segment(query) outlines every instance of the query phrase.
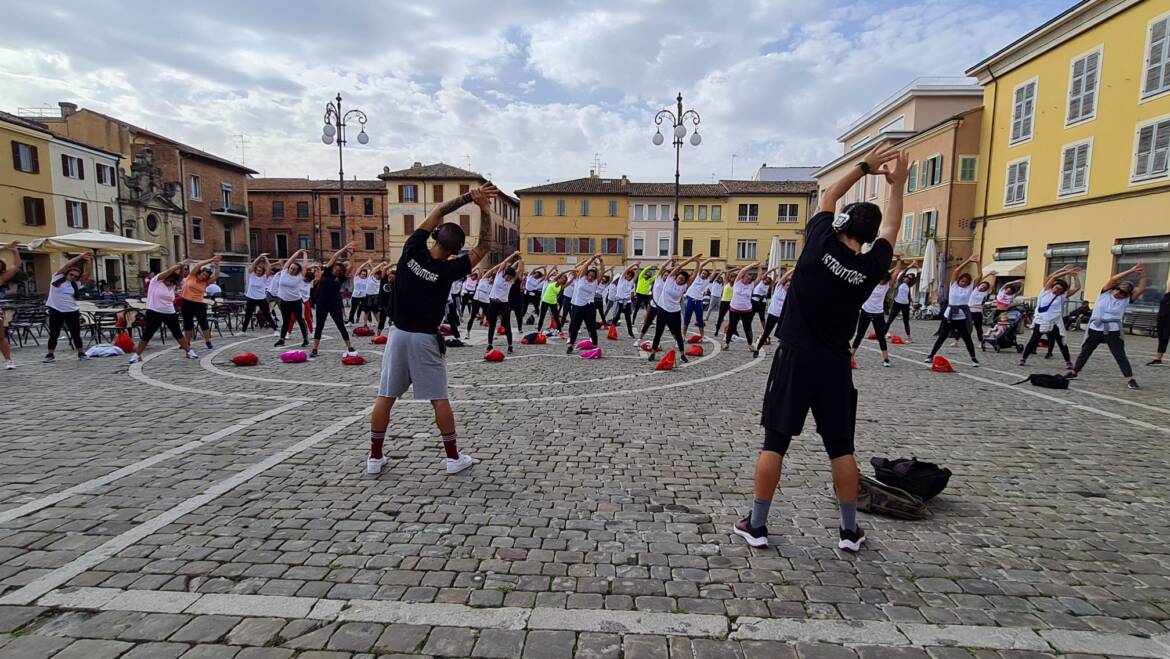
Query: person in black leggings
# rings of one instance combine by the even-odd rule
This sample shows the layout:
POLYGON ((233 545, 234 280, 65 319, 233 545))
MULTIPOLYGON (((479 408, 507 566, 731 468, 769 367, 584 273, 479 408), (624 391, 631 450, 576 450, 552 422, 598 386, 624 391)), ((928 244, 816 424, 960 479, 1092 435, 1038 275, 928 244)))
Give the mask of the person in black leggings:
POLYGON ((299 259, 307 254, 307 250, 298 250, 286 262, 285 269, 275 276, 274 290, 280 302, 280 308, 282 319, 282 325, 279 339, 273 346, 280 347, 285 345, 285 338, 291 330, 294 320, 300 329, 303 338, 302 347, 309 347, 308 329, 304 316, 304 305, 301 293, 303 282, 302 268, 299 259))
POLYGON ((509 304, 512 312, 516 317, 516 328, 518 333, 523 333, 524 316, 527 306, 526 294, 522 289, 521 282, 526 279, 523 260, 519 260, 514 267, 517 272, 517 276, 512 282, 509 292, 509 304))
POLYGON ((327 317, 332 319, 347 347, 346 356, 357 355, 345 326, 342 296, 342 288, 352 272, 354 266, 352 262, 347 265, 339 262, 340 258, 351 253, 357 244, 351 242, 333 255, 317 275, 315 283, 317 288, 316 313, 316 321, 310 357, 316 357, 327 317))
POLYGON ((179 316, 173 305, 176 291, 182 281, 179 272, 184 263, 180 262, 154 276, 148 287, 144 327, 141 332, 140 339, 131 355, 130 364, 138 362, 154 334, 163 326, 167 328, 185 353, 189 348, 189 344, 182 331, 179 316))
POLYGON ((75 348, 79 359, 87 359, 80 333, 80 312, 76 299, 79 290, 89 279, 93 255, 87 252, 66 262, 51 278, 50 289, 46 302, 49 324, 49 336, 46 355, 42 361, 46 363, 52 363, 56 360, 54 355, 59 336, 63 328, 67 330, 71 346, 75 348))
MULTIPOLYGON (((396 281, 396 274, 392 266, 383 264, 387 268, 384 273, 378 296, 379 320, 377 332, 378 337, 383 334, 384 327, 388 324, 393 325, 394 319, 394 289, 396 281)), ((455 321, 451 328, 454 336, 458 339, 458 317, 455 315, 455 321)), ((451 304, 457 308, 457 296, 453 296, 451 304)))
MULTIPOLYGON (((266 288, 270 279, 268 275, 269 265, 267 253, 261 253, 252 263, 246 277, 245 293, 246 301, 245 310, 240 328, 240 333, 246 333, 255 316, 259 310, 263 323, 267 326, 275 328, 276 324, 271 315, 267 300, 266 288)), ((260 327, 262 323, 258 322, 256 326, 260 327)))
POLYGON ((911 343, 910 316, 911 296, 913 287, 917 284, 917 278, 915 274, 906 272, 906 269, 912 266, 914 262, 910 262, 893 277, 898 282, 895 291, 889 314, 885 322, 886 331, 891 333, 896 316, 901 315, 906 337, 904 342, 911 343))
POLYGON ((1165 291, 1160 301, 1158 310, 1156 327, 1157 343, 1156 353, 1154 359, 1146 364, 1148 366, 1160 366, 1164 365, 1163 358, 1167 348, 1170 343, 1170 283, 1168 283, 1165 291))
POLYGON ((1070 379, 1078 377, 1096 348, 1103 342, 1107 345, 1130 389, 1136 390, 1140 388, 1133 376, 1132 368, 1127 356, 1122 335, 1122 328, 1125 312, 1131 302, 1138 300, 1147 288, 1146 266, 1140 263, 1130 269, 1113 275, 1104 286, 1094 305, 1086 334, 1073 368, 1065 376, 1070 379), (1125 279, 1133 276, 1140 278, 1137 286, 1125 279))
POLYGON ((956 266, 951 275, 951 284, 948 292, 947 305, 944 309, 940 328, 934 345, 925 362, 932 363, 935 356, 952 332, 957 333, 964 343, 974 367, 980 366, 972 340, 969 303, 971 293, 979 282, 973 280, 972 276, 964 271, 969 264, 979 265, 979 258, 977 254, 973 255, 956 266))

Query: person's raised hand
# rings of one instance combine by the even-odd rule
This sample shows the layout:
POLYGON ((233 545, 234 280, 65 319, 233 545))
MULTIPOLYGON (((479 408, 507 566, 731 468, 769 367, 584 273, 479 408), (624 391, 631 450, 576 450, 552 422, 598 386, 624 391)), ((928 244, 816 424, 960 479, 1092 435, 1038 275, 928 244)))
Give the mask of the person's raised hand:
POLYGON ((93 260, 93 255, 94 254, 86 252, 82 257, 82 259, 88 262, 92 262, 93 260))
POLYGON ((909 168, 907 163, 909 163, 908 154, 904 152, 895 152, 892 162, 892 166, 888 164, 883 165, 872 173, 882 175, 891 186, 900 186, 907 180, 909 168))
POLYGON ((884 140, 868 152, 863 161, 868 165, 871 174, 876 174, 880 172, 881 165, 895 159, 899 156, 900 152, 890 140, 884 140))
POLYGON ((222 260, 222 256, 218 255, 216 255, 212 260, 213 263, 218 264, 223 261, 222 260))
POLYGON ((489 182, 481 186, 470 190, 470 194, 473 202, 485 210, 490 210, 490 201, 499 194, 499 190, 491 183, 489 182))

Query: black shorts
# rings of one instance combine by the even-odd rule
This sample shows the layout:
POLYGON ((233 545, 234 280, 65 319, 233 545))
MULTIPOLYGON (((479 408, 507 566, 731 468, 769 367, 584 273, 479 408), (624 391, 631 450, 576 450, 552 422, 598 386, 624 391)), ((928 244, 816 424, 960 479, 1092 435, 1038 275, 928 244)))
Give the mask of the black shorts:
MULTIPOLYGON (((785 346, 778 343, 764 393, 761 425, 779 435, 794 436, 802 432, 805 420, 811 409, 816 425, 816 431, 821 435, 827 452, 832 458, 853 454, 857 393, 853 385, 848 353, 843 351, 841 355, 827 356, 785 346)), ((776 447, 770 446, 766 449, 784 453, 776 447)))

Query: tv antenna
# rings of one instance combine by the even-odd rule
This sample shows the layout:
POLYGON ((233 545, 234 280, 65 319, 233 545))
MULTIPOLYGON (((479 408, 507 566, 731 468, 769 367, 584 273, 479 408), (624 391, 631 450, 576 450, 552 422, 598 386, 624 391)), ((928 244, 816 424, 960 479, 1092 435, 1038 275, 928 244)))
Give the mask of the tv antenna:
POLYGON ((235 135, 237 146, 240 153, 241 164, 246 166, 246 150, 248 143, 248 139, 246 134, 242 133, 235 135))

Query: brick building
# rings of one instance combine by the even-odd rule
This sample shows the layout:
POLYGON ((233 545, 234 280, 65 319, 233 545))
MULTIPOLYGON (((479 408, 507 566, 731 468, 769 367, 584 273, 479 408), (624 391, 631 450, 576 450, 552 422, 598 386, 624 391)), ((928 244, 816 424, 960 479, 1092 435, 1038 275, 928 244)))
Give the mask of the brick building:
POLYGON ((386 234, 386 187, 380 180, 346 180, 345 199, 348 239, 343 239, 341 232, 338 181, 297 178, 256 178, 249 181, 248 211, 250 218, 249 251, 252 257, 263 252, 274 258, 284 258, 299 249, 308 249, 313 259, 323 260, 351 239, 358 244, 354 257, 359 260, 391 260, 399 255, 391 253, 386 234))

